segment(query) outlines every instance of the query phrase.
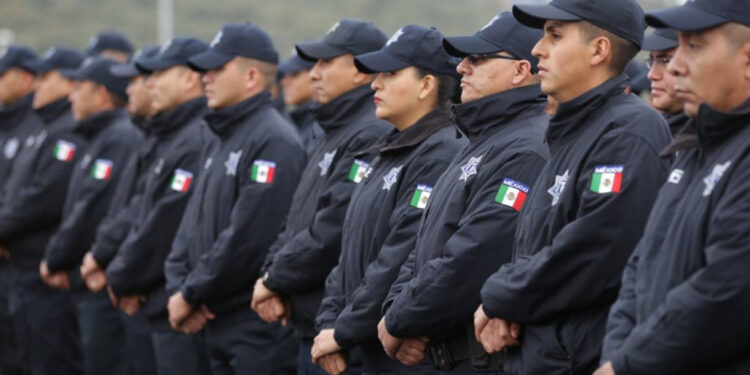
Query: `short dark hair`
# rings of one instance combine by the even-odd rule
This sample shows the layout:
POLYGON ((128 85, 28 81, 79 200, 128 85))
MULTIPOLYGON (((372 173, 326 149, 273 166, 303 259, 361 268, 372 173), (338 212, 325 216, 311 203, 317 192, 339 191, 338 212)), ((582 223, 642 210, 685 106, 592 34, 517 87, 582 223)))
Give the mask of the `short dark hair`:
POLYGON ((622 73, 629 62, 636 56, 640 49, 637 45, 632 42, 613 33, 603 29, 586 21, 578 22, 581 35, 585 43, 589 43, 594 39, 598 37, 606 37, 610 41, 612 48, 612 58, 610 66, 611 70, 617 74, 622 73))
POLYGON ((458 76, 434 73, 424 69, 416 67, 419 77, 422 78, 428 75, 434 76, 438 80, 437 103, 438 107, 442 109, 448 109, 452 104, 456 104, 460 103, 461 92, 460 89, 460 82, 458 76))

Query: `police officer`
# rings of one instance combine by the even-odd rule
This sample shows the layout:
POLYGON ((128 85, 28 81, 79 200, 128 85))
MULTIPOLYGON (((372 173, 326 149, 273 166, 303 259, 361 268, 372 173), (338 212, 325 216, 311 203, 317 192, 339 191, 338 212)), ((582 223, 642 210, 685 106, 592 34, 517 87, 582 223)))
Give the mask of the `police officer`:
POLYGON ((667 70, 667 66, 674 54, 678 45, 677 32, 668 28, 660 28, 645 36, 642 49, 649 52, 648 64, 649 68, 648 78, 651 82, 651 106, 661 112, 668 124, 671 133, 674 138, 686 125, 688 118, 683 109, 683 103, 677 96, 674 87, 675 77, 667 70))
POLYGON ((213 374, 272 374, 274 364, 271 359, 276 341, 277 327, 266 325, 247 307, 252 297, 248 287, 257 277, 268 248, 272 244, 285 216, 305 162, 305 153, 293 127, 272 107, 269 90, 277 73, 278 55, 268 34, 253 24, 227 24, 219 31, 208 50, 187 60, 193 69, 204 72, 203 80, 210 110, 204 118, 210 129, 219 139, 209 144, 201 164, 201 171, 165 265, 166 288, 170 298, 168 304, 169 319, 172 327, 185 333, 196 333, 204 328, 213 374))
POLYGON ((105 57, 89 57, 77 70, 61 70, 62 75, 76 81, 70 96, 74 116, 77 122, 76 128, 89 143, 80 161, 75 166, 69 184, 62 215, 62 223, 50 240, 39 268, 42 279, 50 286, 61 289, 73 289, 83 350, 84 374, 110 373, 115 374, 129 373, 128 355, 121 318, 111 304, 105 292, 92 293, 87 291, 80 277, 79 267, 86 250, 90 248, 98 224, 105 214, 126 161, 142 138, 139 132, 128 120, 123 109, 127 80, 114 77, 109 70, 116 62, 105 57))
MULTIPOLYGON (((153 158, 149 158, 154 140, 148 139, 139 146, 137 151, 128 159, 109 205, 106 215, 97 228, 95 238, 90 250, 84 257, 81 273, 88 288, 92 291, 97 292, 103 290, 107 285, 105 270, 116 254, 130 227, 135 219, 138 197, 137 191, 139 183, 153 158)), ((114 76, 130 80, 126 90, 128 97, 126 109, 130 117, 131 122, 144 132, 148 131, 148 121, 154 115, 154 110, 151 104, 151 98, 146 87, 146 76, 135 67, 135 62, 139 59, 153 57, 159 52, 159 46, 146 46, 135 53, 131 63, 112 66, 111 72, 114 76)))
MULTIPOLYGON (((37 58, 36 53, 24 46, 12 45, 0 51, 0 149, 2 153, 0 157, 0 203, 5 192, 4 185, 11 173, 14 160, 20 149, 25 148, 25 140, 43 130, 32 110, 32 93, 34 81, 34 64, 37 58)), ((11 283, 11 272, 6 260, 10 255, 8 249, 0 247, 0 344, 4 348, 0 353, 0 372, 12 374, 25 371, 23 364, 21 351, 17 338, 12 329, 13 325, 10 316, 8 294, 11 283)))
POLYGON ((661 29, 667 27, 677 30, 680 43, 666 68, 674 78, 674 88, 690 120, 668 151, 679 151, 668 180, 659 193, 642 237, 624 272, 619 296, 610 312, 603 348, 603 365, 595 375, 658 374, 750 374, 750 347, 747 338, 750 333, 750 276, 747 271, 750 260, 750 217, 750 157, 750 76, 750 1, 725 0, 719 1, 695 0, 682 6, 652 13, 645 18, 648 24, 661 29))
POLYGON ((92 56, 99 55, 110 58, 122 63, 125 63, 133 53, 134 49, 133 45, 127 37, 118 31, 114 30, 102 30, 90 39, 85 51, 88 56, 92 56))
POLYGON ((156 115, 147 122, 147 130, 154 141, 149 152, 152 163, 141 172, 144 181, 139 201, 134 203, 135 217, 127 235, 107 269, 107 281, 118 306, 129 315, 142 315, 148 322, 149 333, 156 355, 158 374, 204 374, 210 372, 207 353, 202 334, 186 335, 172 330, 168 320, 166 291, 164 285, 164 263, 199 172, 202 137, 211 137, 203 126, 202 118, 207 108, 202 88, 201 75, 187 67, 187 59, 206 50, 209 46, 196 38, 177 37, 169 41, 155 57, 135 60, 136 67, 149 75, 147 80, 150 102, 156 115))
POLYGON ((354 61, 360 72, 377 75, 371 86, 375 92, 376 116, 387 120, 396 128, 362 153, 376 155, 366 175, 354 191, 343 225, 342 252, 339 264, 328 277, 326 291, 316 322, 319 332, 312 349, 313 360, 331 374, 342 373, 333 369, 332 361, 345 365, 344 352, 355 347, 361 348, 362 371, 367 374, 380 372, 410 374, 435 372, 431 366, 424 365, 420 368, 409 368, 387 357, 377 339, 376 328, 381 316, 381 306, 404 261, 414 247, 418 225, 435 183, 454 157, 467 143, 464 137, 458 139, 449 114, 449 107, 458 90, 457 60, 446 53, 442 44, 443 36, 439 30, 409 25, 398 30, 381 50, 357 56, 354 61))
POLYGON ((286 104, 294 107, 289 113, 290 119, 297 128, 306 150, 309 156, 314 151, 316 147, 323 139, 323 131, 319 124, 315 121, 313 109, 317 104, 314 100, 309 72, 314 65, 314 62, 305 60, 301 58, 297 55, 296 49, 293 49, 292 56, 280 63, 279 68, 282 75, 281 84, 284 94, 284 100, 286 104))
POLYGON ((374 116, 373 92, 369 86, 373 77, 358 71, 354 63, 354 55, 379 50, 387 40, 386 35, 371 23, 359 20, 344 19, 334 25, 321 40, 298 44, 296 48, 300 57, 317 62, 310 73, 316 97, 321 106, 315 111, 315 116, 325 133, 324 139, 312 155, 294 197, 284 230, 269 251, 264 274, 256 283, 253 299, 253 307, 265 321, 274 321, 291 316, 298 336, 301 340, 297 363, 299 374, 318 374, 324 372, 317 366, 313 366, 310 352, 316 332, 314 322, 324 291, 325 278, 337 262, 341 247, 342 224, 352 192, 364 175, 372 159, 371 155, 357 156, 385 133, 391 126, 374 116))
POLYGON ((23 349, 23 359, 31 374, 79 374, 81 370, 80 346, 73 302, 68 292, 53 289, 44 284, 39 276, 38 267, 49 239, 60 224, 61 214, 70 176, 81 152, 76 153, 79 146, 83 148, 83 140, 74 128, 75 124, 67 97, 74 83, 60 75, 59 69, 75 69, 83 62, 84 54, 71 48, 59 46, 49 49, 41 60, 32 65, 37 74, 32 107, 44 126, 43 130, 33 137, 33 145, 18 151, 13 169, 5 181, 6 192, 0 213, 0 245, 12 254, 10 261, 14 276, 10 292, 12 296, 14 325, 23 349))
POLYGON ((506 372, 513 374, 587 374, 595 370, 599 358, 607 311, 619 286, 619 276, 643 229, 646 218, 659 188, 666 178, 670 160, 660 158, 659 154, 669 142, 670 134, 662 118, 634 95, 624 93, 628 81, 622 70, 641 47, 645 27, 642 8, 634 0, 605 0, 594 3, 581 0, 553 0, 549 5, 516 5, 512 11, 520 22, 544 30, 544 37, 534 46, 533 55, 538 56, 542 90, 559 102, 556 114, 551 120, 546 135, 552 156, 531 191, 520 217, 513 248, 513 262, 505 265, 486 282, 481 291, 483 305, 477 309, 475 320, 476 335, 488 351, 495 352, 507 349, 506 372))
POLYGON ((636 59, 632 59, 626 66, 624 71, 629 80, 626 92, 627 91, 640 97, 646 91, 650 90, 650 82, 647 77, 649 69, 646 63, 636 59))
MULTIPOLYGON (((81 269, 81 277, 90 291, 99 292, 107 288, 105 269, 116 253, 135 218, 143 180, 153 161, 152 154, 154 138, 148 135, 145 140, 137 145, 136 149, 128 159, 119 178, 117 186, 108 207, 107 213, 97 228, 95 238, 91 247, 84 257, 81 269)), ((126 108, 132 123, 145 133, 148 121, 153 114, 151 99, 145 86, 145 77, 137 71, 133 72, 135 62, 140 58, 145 58, 158 52, 158 46, 148 46, 139 50, 129 64, 115 65, 110 68, 110 73, 117 77, 131 80, 126 89, 128 97, 126 108)), ((133 372, 140 374, 156 374, 154 351, 143 316, 130 316, 118 311, 125 331, 128 353, 133 372)))
POLYGON ((468 137, 470 145, 459 153, 435 186, 418 232, 415 247, 385 301, 385 316, 379 325, 380 340, 387 354, 405 364, 412 365, 426 358, 440 373, 463 374, 482 370, 496 372, 501 370, 500 356, 491 359, 483 353, 471 334, 472 315, 479 300, 479 290, 485 279, 502 264, 510 261, 512 241, 517 219, 529 190, 548 157, 548 151, 542 140, 548 119, 544 112, 545 98, 540 89, 537 74, 537 59, 531 55, 531 49, 542 33, 518 23, 509 12, 502 12, 474 35, 444 38, 444 48, 451 54, 462 59, 456 70, 461 74, 462 104, 453 107, 458 129, 468 137), (481 356, 486 364, 474 361, 481 356))

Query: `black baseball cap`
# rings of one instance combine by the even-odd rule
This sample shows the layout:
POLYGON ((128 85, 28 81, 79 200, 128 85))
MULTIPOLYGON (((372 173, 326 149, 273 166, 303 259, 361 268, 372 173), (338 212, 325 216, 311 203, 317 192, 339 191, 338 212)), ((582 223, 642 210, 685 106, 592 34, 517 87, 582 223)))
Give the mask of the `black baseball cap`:
POLYGON ((660 51, 669 50, 677 48, 679 43, 677 33, 674 29, 668 28, 659 28, 645 36, 642 49, 648 51, 660 51))
POLYGON ((188 65, 195 70, 200 71, 212 70, 222 66, 234 58, 238 56, 260 60, 273 64, 278 64, 279 56, 268 33, 252 23, 231 23, 223 26, 210 44, 208 49, 188 59, 188 65))
POLYGON ((61 69, 60 72, 64 77, 78 81, 91 81, 105 86, 109 91, 123 98, 126 98, 126 90, 129 80, 125 78, 118 77, 112 74, 110 68, 118 64, 118 62, 109 58, 101 56, 92 56, 85 59, 82 65, 77 69, 61 69))
POLYGON ((37 54, 28 47, 19 45, 12 45, 0 50, 0 74, 4 73, 10 69, 15 68, 19 68, 31 73, 36 73, 37 54))
POLYGON ((586 21, 623 38, 635 44, 640 48, 642 44, 646 27, 644 19, 644 11, 637 1, 633 0, 553 0, 548 4, 541 5, 533 4, 518 4, 513 6, 513 15, 522 23, 530 27, 542 29, 546 20, 569 21, 586 21))
POLYGON ((85 52, 88 56, 92 56, 101 53, 102 51, 109 50, 119 51, 128 54, 132 53, 134 49, 133 45, 125 35, 115 30, 102 30, 91 38, 85 52))
POLYGON ((390 72, 413 66, 421 68, 432 73, 447 75, 456 75, 456 66, 459 61, 446 53, 442 45, 443 35, 439 30, 415 25, 407 25, 398 30, 386 43, 380 50, 359 55, 355 57, 355 65, 360 72, 370 74, 380 72, 390 72))
POLYGON ((486 25, 472 36, 445 37, 442 44, 448 53, 457 57, 464 57, 475 54, 479 55, 495 53, 505 51, 518 58, 529 61, 534 72, 538 63, 538 59, 531 52, 536 43, 542 38, 543 34, 541 30, 523 25, 508 11, 498 14, 486 25))
POLYGON ((650 13, 646 17, 646 21, 648 25, 656 28, 663 28, 667 27, 672 28, 678 31, 699 31, 719 26, 728 23, 737 23, 750 27, 750 2, 739 0, 688 0, 684 5, 650 13))
POLYGON ((143 74, 136 66, 136 62, 142 59, 153 58, 159 53, 160 47, 159 45, 149 45, 141 48, 132 55, 127 63, 115 65, 110 68, 111 73, 117 77, 130 79, 143 74))
POLYGON ((647 77, 649 69, 644 62, 637 60, 631 60, 626 66, 624 70, 630 81, 631 91, 637 95, 646 90, 650 90, 650 81, 647 77))
POLYGON ((293 48, 289 58, 283 61, 279 65, 279 71, 280 75, 293 74, 303 71, 312 69, 315 63, 312 61, 305 60, 299 57, 296 48, 293 48))
POLYGON ((207 50, 209 46, 206 42, 190 37, 175 37, 161 47, 157 55, 150 58, 144 58, 135 61, 136 68, 145 73, 151 73, 155 71, 162 71, 178 65, 183 65, 187 66, 189 58, 207 50))
POLYGON ((296 47, 298 54, 302 59, 313 61, 324 59, 329 59, 347 54, 358 55, 379 50, 387 41, 387 36, 371 22, 354 19, 343 19, 333 25, 322 39, 314 41, 297 44, 296 47))
POLYGON ((74 69, 80 66, 86 56, 80 51, 74 48, 66 46, 55 46, 47 50, 43 56, 32 65, 34 71, 38 74, 46 73, 50 71, 64 69, 74 69))

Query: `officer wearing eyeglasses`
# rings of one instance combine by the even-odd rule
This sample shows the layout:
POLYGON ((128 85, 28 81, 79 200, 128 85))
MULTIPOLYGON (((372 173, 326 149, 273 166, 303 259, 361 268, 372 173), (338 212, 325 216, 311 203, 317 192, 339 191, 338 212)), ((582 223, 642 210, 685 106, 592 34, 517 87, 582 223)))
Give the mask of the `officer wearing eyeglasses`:
POLYGON ((678 45, 678 39, 676 31, 668 28, 658 29, 645 37, 642 49, 649 52, 647 63, 649 69, 648 78, 651 82, 651 105, 662 113, 668 124, 673 137, 683 129, 688 120, 687 116, 683 111, 683 103, 676 95, 674 87, 675 77, 667 70, 667 66, 674 55, 678 45))

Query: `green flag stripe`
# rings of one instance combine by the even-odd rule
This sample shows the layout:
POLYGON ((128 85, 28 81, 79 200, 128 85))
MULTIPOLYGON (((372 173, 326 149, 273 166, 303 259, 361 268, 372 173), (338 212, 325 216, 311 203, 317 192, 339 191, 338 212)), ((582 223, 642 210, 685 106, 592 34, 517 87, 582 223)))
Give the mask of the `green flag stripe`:
POLYGON ((415 206, 413 207, 418 207, 420 199, 421 199, 422 192, 419 190, 415 190, 415 191, 411 200, 410 205, 415 206))
POLYGON ((502 203, 507 193, 508 187, 507 185, 502 185, 499 190, 495 198, 495 201, 498 203, 502 203))
POLYGON ((590 189, 594 192, 599 192, 600 190, 601 178, 602 174, 598 173, 594 173, 592 179, 590 189))

